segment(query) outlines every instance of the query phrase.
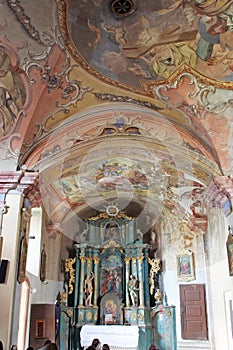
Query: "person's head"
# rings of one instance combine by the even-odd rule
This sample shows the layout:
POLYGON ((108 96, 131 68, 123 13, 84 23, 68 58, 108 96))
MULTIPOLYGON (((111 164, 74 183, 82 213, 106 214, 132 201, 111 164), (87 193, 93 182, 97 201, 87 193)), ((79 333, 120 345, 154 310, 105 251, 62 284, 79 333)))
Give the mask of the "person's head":
POLYGON ((11 350, 17 350, 17 345, 12 345, 11 348, 11 350))
POLYGON ((44 345, 51 344, 51 340, 47 339, 44 344, 44 345))
POLYGON ((33 347, 29 346, 26 350, 33 350, 33 347))
POLYGON ((88 350, 96 350, 94 346, 89 346, 85 349, 88 350))
POLYGON ((94 338, 91 345, 96 349, 99 349, 101 344, 99 339, 98 338, 94 338))
POLYGON ((110 350, 110 348, 108 344, 103 344, 102 349, 103 350, 110 350))
POLYGON ((157 349, 156 345, 152 344, 151 344, 149 348, 149 350, 157 350, 157 349))

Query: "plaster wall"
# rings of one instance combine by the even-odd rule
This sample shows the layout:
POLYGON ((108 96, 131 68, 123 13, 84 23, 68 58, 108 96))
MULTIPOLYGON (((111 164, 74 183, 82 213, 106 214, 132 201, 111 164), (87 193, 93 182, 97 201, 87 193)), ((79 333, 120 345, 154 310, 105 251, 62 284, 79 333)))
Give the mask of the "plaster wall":
POLYGON ((13 193, 9 193, 6 197, 6 203, 9 207, 7 213, 3 215, 3 223, 2 227, 3 243, 2 258, 9 260, 8 269, 5 283, 0 285, 1 302, 1 306, 0 329, 0 338, 3 342, 5 349, 9 349, 11 337, 14 337, 12 330, 12 319, 14 304, 15 290, 15 286, 17 275, 17 270, 18 262, 16 257, 18 256, 19 239, 20 210, 22 203, 22 198, 19 194, 13 193))
POLYGON ((233 291, 232 277, 229 276, 228 262, 227 258, 226 243, 228 232, 226 219, 220 208, 212 208, 208 213, 209 223, 208 234, 206 238, 206 246, 208 254, 208 266, 207 270, 209 283, 208 284, 208 297, 210 302, 210 306, 212 310, 211 324, 213 340, 213 349, 218 350, 223 349, 230 350, 229 343, 228 325, 229 321, 226 316, 226 306, 225 293, 228 291, 233 291))
MULTIPOLYGON (((229 321, 226 316, 226 292, 232 291, 232 280, 229 276, 226 247, 227 234, 228 234, 226 218, 220 208, 214 208, 209 210, 208 217, 208 233, 195 233, 190 242, 189 249, 193 252, 195 276, 194 280, 186 282, 178 280, 176 255, 184 248, 186 243, 184 238, 174 224, 175 218, 173 221, 173 228, 171 224, 161 227, 163 266, 162 276, 164 294, 165 294, 168 305, 175 305, 176 309, 176 320, 178 349, 204 349, 221 350, 223 349, 230 350, 229 343, 229 321), (181 334, 180 305, 179 284, 205 284, 206 294, 206 302, 208 333, 208 340, 204 341, 196 341, 182 339, 181 334), (168 227, 171 231, 168 235, 168 227)), ((167 218, 170 223, 171 218, 167 218)))
POLYGON ((43 284, 40 280, 40 279, 29 273, 27 273, 27 277, 29 278, 32 292, 31 299, 31 303, 33 304, 37 303, 50 304, 55 304, 56 298, 57 295, 59 291, 61 292, 63 288, 63 282, 54 281, 52 280, 46 280, 43 284))

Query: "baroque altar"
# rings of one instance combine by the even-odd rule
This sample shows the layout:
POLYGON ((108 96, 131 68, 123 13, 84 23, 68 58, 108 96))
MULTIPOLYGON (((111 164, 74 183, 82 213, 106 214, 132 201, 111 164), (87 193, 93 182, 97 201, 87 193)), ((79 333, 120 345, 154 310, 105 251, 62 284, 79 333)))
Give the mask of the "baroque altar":
MULTIPOLYGON (((124 327, 133 326, 138 329, 138 343, 136 349, 140 350, 148 348, 153 342, 160 346, 162 339, 170 329, 166 330, 169 325, 169 317, 174 327, 171 350, 176 350, 175 339, 175 310, 166 313, 168 320, 163 319, 166 325, 161 325, 161 314, 163 309, 162 304, 162 295, 160 291, 158 278, 160 267, 160 260, 149 257, 149 244, 143 241, 143 235, 136 227, 136 219, 116 210, 114 206, 111 210, 86 220, 86 228, 79 236, 78 242, 74 244, 74 255, 66 260, 66 277, 62 294, 65 301, 61 306, 61 329, 68 329, 67 336, 60 334, 60 348, 81 349, 83 338, 81 340, 82 328, 87 325, 95 325, 107 327, 118 326, 124 327), (161 329, 161 337, 159 333, 161 329)), ((163 350, 163 346, 158 349, 163 350)))

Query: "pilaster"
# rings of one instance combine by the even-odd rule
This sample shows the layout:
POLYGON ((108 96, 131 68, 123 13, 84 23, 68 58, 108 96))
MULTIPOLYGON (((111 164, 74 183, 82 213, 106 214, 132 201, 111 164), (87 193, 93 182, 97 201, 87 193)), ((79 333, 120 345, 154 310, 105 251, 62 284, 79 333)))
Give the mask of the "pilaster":
POLYGON ((5 345, 5 349, 9 349, 12 341, 17 342, 18 314, 14 312, 15 306, 20 302, 16 298, 16 294, 20 297, 21 284, 24 279, 24 268, 26 264, 26 255, 25 260, 21 260, 20 241, 24 235, 26 244, 27 243, 30 218, 25 222, 26 209, 22 210, 25 202, 25 198, 29 199, 28 207, 37 206, 40 204, 38 185, 38 173, 27 172, 22 170, 14 172, 4 172, 0 173, 0 202, 2 210, 0 220, 0 240, 2 244, 2 258, 9 261, 7 274, 5 283, 0 285, 2 306, 1 309, 0 332, 0 337, 5 345), (21 269, 18 268, 21 262, 21 269), (32 197, 32 190, 34 194, 32 197))

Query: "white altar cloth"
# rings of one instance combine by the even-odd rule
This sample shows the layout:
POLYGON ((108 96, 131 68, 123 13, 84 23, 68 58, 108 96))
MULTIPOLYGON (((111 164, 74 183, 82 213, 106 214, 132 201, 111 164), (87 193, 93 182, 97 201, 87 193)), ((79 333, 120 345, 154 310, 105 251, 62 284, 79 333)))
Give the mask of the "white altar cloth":
POLYGON ((81 339, 81 346, 85 349, 90 346, 94 338, 98 338, 102 344, 107 343, 110 347, 111 350, 136 350, 138 345, 139 330, 137 326, 110 325, 84 325, 81 329, 80 337, 81 339))

